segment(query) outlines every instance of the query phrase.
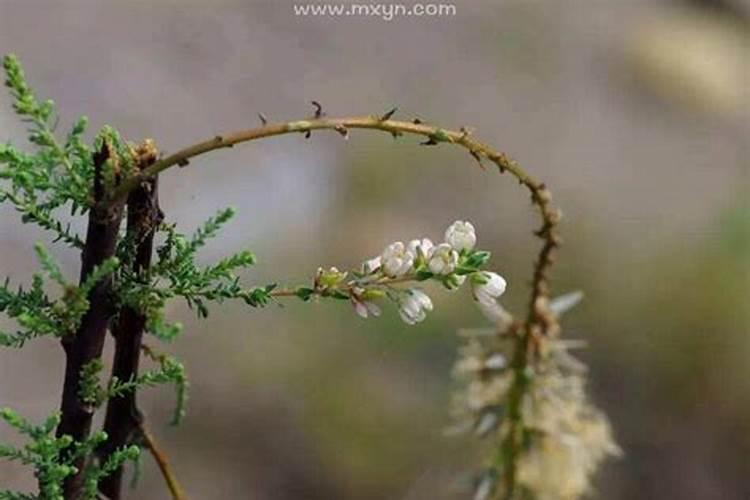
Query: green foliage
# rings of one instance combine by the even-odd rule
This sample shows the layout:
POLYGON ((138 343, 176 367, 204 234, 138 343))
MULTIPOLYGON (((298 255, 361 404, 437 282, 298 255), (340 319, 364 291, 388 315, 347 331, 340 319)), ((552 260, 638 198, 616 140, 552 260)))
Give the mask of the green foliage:
POLYGON ((11 318, 15 319, 21 328, 15 333, 0 332, 0 346, 21 348, 29 340, 38 336, 59 334, 58 323, 55 318, 55 303, 47 297, 43 289, 44 281, 40 274, 34 274, 31 287, 27 290, 20 287, 14 292, 10 287, 10 283, 7 279, 0 288, 0 312, 4 312, 11 318))
MULTIPOLYGON (((30 443, 21 449, 5 446, 0 447, 0 457, 8 460, 20 462, 33 467, 39 483, 39 498, 54 500, 62 499, 62 482, 77 470, 64 459, 64 450, 72 444, 72 439, 68 436, 54 437, 53 432, 59 421, 59 415, 50 416, 42 425, 33 425, 13 411, 6 408, 0 411, 0 417, 10 426, 24 436, 30 439, 30 443)), ((10 492, 3 492, 9 499, 18 494, 10 492)))
POLYGON ((89 197, 93 174, 91 149, 82 141, 87 125, 86 117, 77 119, 63 143, 58 141, 54 133, 57 120, 52 100, 39 101, 26 83, 24 73, 16 57, 9 54, 2 62, 6 73, 5 83, 14 99, 14 110, 28 126, 29 141, 36 146, 36 152, 32 154, 25 153, 9 144, 0 145, 0 179, 6 180, 6 187, 0 189, 0 201, 8 201, 21 213, 23 221, 34 223, 54 233, 57 239, 73 247, 81 248, 83 244, 79 237, 72 232, 69 225, 59 220, 54 212, 69 204, 71 213, 82 213, 90 208, 91 201, 89 197))
POLYGON ((84 484, 83 498, 88 499, 94 499, 98 498, 98 485, 100 481, 117 470, 128 461, 136 461, 140 455, 140 450, 138 446, 132 445, 114 451, 103 464, 94 464, 88 468, 84 484))
MULTIPOLYGON (((94 434, 83 443, 74 443, 70 436, 54 437, 54 431, 60 420, 59 414, 54 414, 46 419, 42 424, 34 425, 9 408, 0 409, 0 419, 30 441, 22 448, 5 445, 0 445, 0 459, 19 462, 33 467, 39 486, 38 494, 30 494, 8 491, 0 491, 0 499, 7 500, 35 499, 42 500, 63 500, 62 486, 65 479, 76 472, 76 468, 72 465, 76 459, 89 453, 107 439, 105 434, 100 432, 94 434)), ((100 465, 94 464, 87 470, 85 480, 86 488, 83 499, 96 499, 96 485, 124 461, 134 459, 138 452, 138 448, 134 446, 116 452, 106 463, 100 465)))
POLYGON ((103 369, 103 362, 99 357, 84 365, 81 371, 81 379, 79 391, 79 396, 80 400, 94 408, 99 407, 105 399, 106 395, 102 389, 100 383, 100 374, 103 369))
POLYGON ((31 287, 27 290, 20 286, 16 291, 11 290, 8 279, 0 288, 0 311, 15 319, 21 328, 15 333, 0 332, 0 346, 21 348, 30 339, 43 336, 51 336, 60 337, 73 334, 76 330, 88 308, 87 295, 96 283, 106 276, 114 272, 118 265, 117 259, 111 259, 94 269, 88 279, 80 286, 71 283, 66 280, 57 264, 42 244, 36 244, 35 249, 42 269, 49 279, 61 288, 63 292, 60 298, 52 300, 45 291, 45 278, 40 274, 33 274, 31 287))
POLYGON ((122 381, 116 377, 112 377, 106 387, 102 387, 100 377, 104 366, 100 358, 92 360, 81 369, 81 382, 79 392, 80 399, 93 408, 97 408, 108 399, 119 397, 142 388, 168 384, 174 384, 176 395, 176 402, 172 420, 172 425, 179 425, 186 412, 186 406, 189 384, 184 366, 180 361, 173 357, 155 352, 150 348, 143 347, 146 355, 158 364, 158 368, 147 371, 129 380, 122 381))
POLYGON ((165 384, 175 384, 176 402, 172 420, 172 425, 179 425, 186 412, 186 406, 189 384, 184 366, 180 361, 173 357, 155 352, 149 348, 143 349, 151 359, 159 364, 159 368, 145 372, 133 379, 126 381, 121 381, 113 376, 103 397, 107 399, 121 396, 129 392, 145 387, 152 387, 165 384))
MULTIPOLYGON (((204 223, 189 237, 177 231, 174 224, 162 224, 159 229, 164 241, 156 249, 157 261, 143 276, 136 276, 126 268, 122 269, 118 282, 118 297, 123 303, 146 313, 148 331, 163 340, 170 341, 178 335, 181 329, 180 325, 167 323, 162 312, 168 300, 181 297, 202 319, 209 315, 208 302, 222 302, 232 299, 239 299, 254 307, 265 306, 270 300, 270 293, 275 286, 244 288, 235 272, 255 264, 255 257, 250 251, 241 251, 210 265, 201 265, 196 262, 198 251, 207 244, 234 215, 234 210, 230 208, 220 211, 204 223)), ((124 240, 118 252, 124 260, 131 253, 132 244, 124 240)))

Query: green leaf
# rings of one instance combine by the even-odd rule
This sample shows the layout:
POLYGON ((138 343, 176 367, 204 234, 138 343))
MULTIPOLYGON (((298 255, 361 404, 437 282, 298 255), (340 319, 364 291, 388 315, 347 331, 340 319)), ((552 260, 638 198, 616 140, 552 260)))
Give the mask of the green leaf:
POLYGON ((430 279, 434 277, 434 275, 432 272, 425 270, 418 270, 416 273, 416 277, 417 281, 424 281, 430 279))
POLYGON ((314 294, 315 294, 315 290, 311 288, 305 287, 300 287, 295 290, 295 295, 304 301, 309 301, 314 294))

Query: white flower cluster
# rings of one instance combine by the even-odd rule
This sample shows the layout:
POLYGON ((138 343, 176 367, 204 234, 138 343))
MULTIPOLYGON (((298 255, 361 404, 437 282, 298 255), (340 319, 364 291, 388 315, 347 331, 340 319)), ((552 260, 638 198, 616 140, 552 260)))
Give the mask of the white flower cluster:
POLYGON ((488 252, 475 250, 477 238, 474 226, 467 221, 456 221, 446 229, 443 243, 435 244, 428 238, 414 239, 405 244, 400 241, 389 244, 380 255, 363 263, 357 284, 350 295, 355 311, 362 317, 379 314, 379 309, 372 301, 385 295, 398 303, 400 315, 404 322, 411 325, 421 322, 433 308, 432 299, 420 288, 396 289, 392 284, 431 280, 437 280, 450 290, 458 289, 468 278, 471 282, 474 297, 482 310, 489 316, 501 316, 502 309, 496 300, 505 292, 506 281, 498 274, 480 270, 490 257, 488 252))
MULTIPOLYGON (((507 363, 516 344, 506 328, 461 331, 467 339, 454 368, 454 374, 465 382, 465 387, 454 396, 454 412, 459 421, 458 430, 471 432, 480 437, 493 437, 503 446, 511 431, 511 424, 504 413, 520 376, 526 389, 520 400, 519 417, 527 441, 516 457, 516 485, 540 500, 576 500, 590 490, 591 477, 606 458, 620 454, 605 415, 593 406, 586 396, 585 389, 586 366, 568 352, 581 344, 549 337, 540 338, 540 355, 536 363, 519 372, 507 363)), ((502 475, 498 469, 490 468, 481 475, 475 487, 474 499, 487 500, 503 488, 502 475)), ((572 307, 582 298, 577 291, 552 301, 549 308, 555 318, 572 307)))

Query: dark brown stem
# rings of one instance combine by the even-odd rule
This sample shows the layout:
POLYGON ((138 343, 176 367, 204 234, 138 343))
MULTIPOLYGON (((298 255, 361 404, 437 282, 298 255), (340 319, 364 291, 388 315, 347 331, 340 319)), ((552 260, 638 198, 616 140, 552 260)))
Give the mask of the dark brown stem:
MULTIPOLYGON (((89 435, 95 407, 81 400, 80 395, 82 367, 101 357, 107 328, 113 313, 111 301, 111 277, 106 277, 95 285, 88 296, 89 307, 74 335, 66 335, 61 342, 66 356, 66 365, 61 407, 61 420, 57 430, 57 436, 69 435, 77 442, 83 442, 89 435)), ((110 146, 106 142, 94 156, 94 199, 96 206, 90 210, 86 240, 82 255, 80 282, 84 282, 95 268, 114 256, 123 210, 122 202, 113 204, 106 209, 102 209, 100 203, 105 193, 103 169, 111 154, 110 146)), ((79 471, 67 479, 64 486, 65 500, 73 500, 79 498, 82 486, 83 475, 87 457, 76 457, 74 464, 79 471)))
MULTIPOLYGON (((132 246, 132 260, 123 264, 129 266, 134 274, 139 277, 150 267, 153 247, 154 233, 163 216, 158 204, 157 178, 152 178, 131 192, 127 201, 127 226, 126 239, 132 246)), ((135 379, 138 375, 142 338, 146 321, 145 315, 137 309, 129 306, 123 306, 111 331, 115 339, 115 351, 111 376, 123 382, 135 379)), ((136 405, 136 391, 132 390, 108 400, 104 425, 104 430, 109 437, 98 451, 100 460, 105 461, 116 450, 132 443, 137 438, 143 418, 136 405)), ((101 481, 99 485, 100 492, 109 498, 115 500, 120 498, 123 474, 122 466, 101 481)))

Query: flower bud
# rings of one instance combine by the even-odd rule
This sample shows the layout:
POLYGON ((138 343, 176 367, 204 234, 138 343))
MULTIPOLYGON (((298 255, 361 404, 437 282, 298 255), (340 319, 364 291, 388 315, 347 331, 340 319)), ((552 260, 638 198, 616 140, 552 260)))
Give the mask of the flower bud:
POLYGON ((500 297, 505 291, 506 287, 506 282, 499 274, 484 271, 480 273, 476 273, 477 277, 472 280, 474 298, 482 305, 492 308, 496 305, 496 299, 500 297))
POLYGON ((375 317, 380 316, 381 310, 379 306, 373 302, 367 299, 371 297, 366 297, 367 291, 360 288, 356 288, 352 291, 351 298, 352 306, 358 315, 363 318, 367 318, 371 315, 375 317))
POLYGON ((473 249, 476 243, 476 235, 474 226, 469 221, 456 221, 445 230, 445 242, 458 251, 473 249))
POLYGON ((433 305, 431 299, 425 293, 418 289, 409 289, 400 302, 400 308, 399 312, 402 319, 407 324, 412 325, 424 320, 426 316, 426 312, 433 310, 433 305))
POLYGON ((336 267, 332 267, 329 269, 324 271, 321 267, 318 272, 318 284, 326 288, 333 287, 337 285, 346 278, 347 274, 348 273, 339 271, 336 267))

